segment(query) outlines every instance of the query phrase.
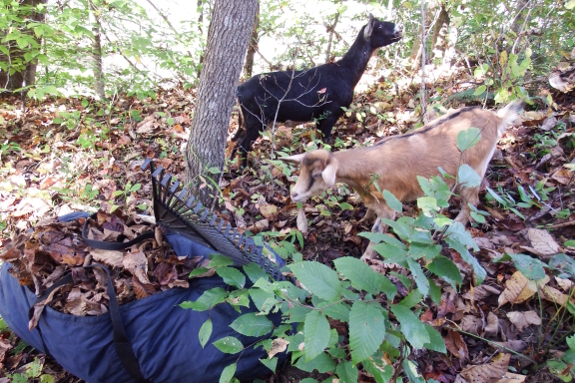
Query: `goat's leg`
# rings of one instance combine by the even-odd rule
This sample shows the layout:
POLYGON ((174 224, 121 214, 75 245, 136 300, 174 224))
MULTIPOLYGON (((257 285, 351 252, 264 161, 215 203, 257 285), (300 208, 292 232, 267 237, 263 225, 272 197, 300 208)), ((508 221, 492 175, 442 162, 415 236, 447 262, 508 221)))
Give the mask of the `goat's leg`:
POLYGON ((475 206, 479 203, 478 192, 478 187, 470 188, 462 187, 460 192, 461 200, 461 207, 459 213, 455 219, 456 222, 461 222, 464 226, 469 222, 471 210, 468 204, 475 206))
MULTIPOLYGON (((376 212, 374 208, 374 210, 377 214, 377 218, 373 226, 371 231, 374 233, 383 233, 387 225, 386 226, 380 218, 394 219, 395 215, 395 211, 384 204, 381 204, 376 212)), ((378 254, 374 249, 375 244, 371 240, 364 253, 360 259, 364 261, 368 259, 372 259, 376 258, 378 254)))
POLYGON ((239 146, 239 150, 243 158, 241 163, 244 168, 247 164, 247 160, 248 152, 250 151, 251 147, 258 137, 260 132, 259 123, 255 125, 251 125, 246 123, 245 129, 245 133, 237 146, 239 146))
POLYGON ((324 118, 319 121, 318 121, 317 125, 319 129, 323 134, 323 138, 322 140, 323 142, 327 142, 330 138, 332 129, 334 125, 337 121, 340 115, 332 112, 324 118))

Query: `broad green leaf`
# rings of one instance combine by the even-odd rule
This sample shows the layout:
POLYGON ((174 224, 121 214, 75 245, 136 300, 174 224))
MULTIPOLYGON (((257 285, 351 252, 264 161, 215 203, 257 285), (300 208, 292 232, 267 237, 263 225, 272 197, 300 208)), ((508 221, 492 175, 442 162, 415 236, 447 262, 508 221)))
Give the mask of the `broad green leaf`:
POLYGON ((349 322, 349 315, 350 309, 348 305, 344 303, 338 304, 328 304, 324 307, 317 306, 321 311, 324 314, 331 318, 345 322, 349 322))
POLYGON ((455 264, 451 260, 446 257, 442 255, 437 255, 430 264, 425 267, 436 275, 442 277, 446 277, 454 281, 461 283, 463 282, 461 274, 459 270, 455 264))
POLYGON ((407 262, 409 269, 415 281, 419 291, 425 296, 427 296, 429 292, 429 284, 428 280, 423 271, 419 263, 410 257, 408 257, 407 262))
MULTIPOLYGON (((409 250, 409 256, 415 259, 419 259, 423 258, 427 261, 430 261, 436 257, 442 250, 442 246, 434 244, 433 245, 416 243, 411 243, 409 250)), ((425 232, 426 234, 429 232, 425 232)))
POLYGON ((473 94, 474 96, 478 96, 484 94, 486 90, 486 86, 484 85, 482 85, 478 87, 473 94))
POLYGON ((411 308, 415 306, 416 304, 420 303, 423 298, 423 297, 422 293, 417 289, 413 289, 403 300, 401 300, 398 304, 403 306, 407 308, 411 308))
POLYGON ((343 257, 335 260, 334 263, 337 271, 348 279, 354 288, 368 292, 375 295, 383 291, 388 297, 389 299, 393 299, 397 292, 395 285, 387 278, 383 275, 376 272, 364 262, 356 258, 350 257, 343 257))
POLYGON ((402 363, 403 369, 410 383, 425 383, 425 380, 418 371, 417 366, 414 362, 408 359, 404 359, 402 363))
POLYGON ((238 365, 234 363, 225 367, 220 376, 219 383, 230 383, 232 380, 236 372, 237 366, 238 365))
POLYGON ((368 373, 372 375, 376 382, 377 383, 387 383, 391 378, 393 374, 393 367, 390 365, 376 365, 374 360, 368 360, 364 362, 363 361, 362 365, 368 373))
POLYGON ((424 347, 424 345, 430 342, 429 335, 426 328, 410 309, 400 305, 392 305, 391 310, 401 325, 401 331, 405 338, 414 348, 419 349, 424 347))
POLYGON ((339 279, 336 272, 325 265, 315 261, 305 261, 290 265, 291 270, 305 289, 323 299, 332 302, 341 298, 341 287, 339 279))
POLYGON ((441 303, 441 289, 433 280, 429 279, 430 289, 429 296, 431 297, 432 301, 438 305, 441 303))
POLYGON ((466 164, 464 164, 459 167, 458 174, 458 183, 462 184, 464 187, 473 188, 479 186, 481 182, 481 177, 477 174, 473 168, 466 164))
POLYGON ((211 318, 208 318, 201 327, 199 331, 199 339, 201 347, 204 348, 207 342, 211 336, 213 328, 213 326, 211 318))
MULTIPOLYGON (((481 284, 485 279, 487 273, 483 267, 479 263, 473 255, 469 253, 466 246, 460 241, 455 238, 445 238, 446 243, 453 249, 457 251, 461 256, 466 263, 472 265, 475 275, 477 279, 477 284, 481 284)), ((457 224, 458 222, 453 223, 457 224)), ((454 226, 452 225, 450 228, 454 226)))
POLYGON ((559 276, 562 278, 570 278, 575 277, 575 260, 568 256, 561 253, 556 255, 550 260, 549 265, 550 267, 555 268, 561 271, 563 273, 559 276))
POLYGON ((440 333, 431 326, 427 324, 424 324, 430 338, 430 342, 425 344, 424 347, 430 350, 440 352, 446 354, 446 347, 443 338, 440 333))
MULTIPOLYGON (((459 132, 457 136, 457 145, 458 149, 462 152, 466 150, 470 149, 478 143, 481 137, 480 129, 473 127, 459 132)), ((485 89, 485 86, 482 87, 485 89)))
POLYGON ((414 219, 410 217, 402 217, 395 221, 384 218, 382 218, 382 221, 393 229, 393 230, 401 239, 406 241, 410 241, 413 234, 413 225, 414 219))
POLYGON ((445 235, 467 247, 469 247, 476 251, 479 251, 479 247, 471 235, 460 222, 455 222, 451 225, 450 225, 446 231, 445 235))
POLYGON ((339 378, 341 383, 358 383, 358 370, 356 366, 355 367, 355 362, 345 361, 338 364, 336 369, 336 373, 339 378))
POLYGON ((249 336, 258 337, 265 335, 271 332, 274 328, 274 324, 265 316, 257 315, 253 312, 242 315, 232 322, 230 325, 234 330, 243 335, 249 336))
POLYGON ((243 269, 246 274, 253 283, 257 282, 260 278, 262 278, 268 281, 268 277, 267 273, 256 263, 252 262, 247 265, 243 266, 243 269))
POLYGON ((209 268, 213 268, 233 265, 233 260, 228 257, 224 256, 220 254, 215 254, 211 257, 210 261, 207 266, 209 268))
POLYGON ((569 1, 565 4, 565 8, 569 10, 573 9, 574 7, 575 9, 575 0, 571 0, 569 1))
POLYGON ((324 352, 321 352, 317 357, 310 361, 306 362, 304 357, 299 358, 295 365, 298 369, 308 372, 312 372, 316 370, 321 373, 326 373, 335 370, 336 366, 334 361, 331 356, 324 352))
POLYGON ((245 275, 238 270, 234 268, 230 267, 221 267, 216 269, 216 273, 223 279, 225 283, 236 288, 241 289, 245 286, 246 280, 245 275))
POLYGON ((404 267, 407 267, 406 258, 407 260, 407 250, 401 247, 399 247, 386 243, 379 243, 372 248, 385 259, 385 263, 396 263, 404 267))
POLYGON ((517 270, 521 272, 525 277, 531 280, 539 280, 545 278, 545 271, 544 269, 547 265, 538 259, 522 254, 509 254, 510 258, 512 259, 517 270))
POLYGON ((400 213, 402 212, 402 203, 395 196, 395 195, 387 190, 383 190, 383 196, 385 200, 385 201, 390 208, 400 213))
POLYGON ((327 318, 317 310, 311 310, 305 317, 304 325, 305 347, 304 352, 308 362, 312 360, 324 351, 324 349, 328 347, 330 335, 330 327, 327 318))
POLYGON ((213 344, 221 351, 228 354, 235 354, 243 350, 244 347, 240 340, 235 337, 228 336, 215 341, 213 344))
POLYGON ((570 349, 575 351, 575 335, 573 335, 566 338, 567 345, 568 345, 570 349))
POLYGON ((213 308, 217 304, 223 302, 228 295, 226 291, 220 287, 218 287, 205 291, 195 302, 187 301, 180 304, 180 307, 187 309, 193 309, 197 311, 204 311, 213 308))
POLYGON ((385 327, 384 318, 380 310, 372 305, 361 301, 355 301, 350 311, 349 324, 349 329, 350 335, 349 342, 353 363, 356 364, 365 360, 371 356, 379 347, 384 340, 386 331, 385 327))
POLYGON ((278 361, 278 357, 274 357, 270 359, 260 359, 260 362, 270 369, 274 374, 276 371, 278 361))
POLYGON ((435 198, 434 197, 430 197, 424 196, 426 197, 421 197, 417 199, 417 207, 422 210, 423 213, 428 216, 432 217, 435 213, 439 211, 440 209, 435 198))

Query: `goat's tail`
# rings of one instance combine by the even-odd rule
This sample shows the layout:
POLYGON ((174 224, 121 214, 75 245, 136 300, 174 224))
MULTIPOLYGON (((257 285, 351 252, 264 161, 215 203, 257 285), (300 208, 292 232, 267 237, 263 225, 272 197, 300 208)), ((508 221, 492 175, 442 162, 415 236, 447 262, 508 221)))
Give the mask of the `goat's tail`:
POLYGON ((522 100, 516 100, 511 102, 506 106, 498 111, 497 110, 497 115, 501 120, 498 126, 498 133, 500 137, 512 123, 513 124, 523 109, 524 103, 522 100))

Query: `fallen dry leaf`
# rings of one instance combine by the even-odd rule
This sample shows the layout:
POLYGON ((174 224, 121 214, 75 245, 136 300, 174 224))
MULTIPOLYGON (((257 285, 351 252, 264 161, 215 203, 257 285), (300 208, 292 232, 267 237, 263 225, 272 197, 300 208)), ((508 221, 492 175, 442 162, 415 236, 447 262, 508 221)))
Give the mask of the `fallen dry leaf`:
POLYGON ((123 261, 123 266, 135 277, 144 285, 150 284, 147 274, 148 270, 148 262, 145 254, 141 251, 136 251, 128 253, 124 258, 123 261))
POLYGON ((487 323, 484 330, 485 334, 490 336, 494 336, 498 333, 499 329, 499 325, 498 318, 493 312, 489 312, 487 316, 487 323))
POLYGON ((260 211, 263 217, 269 220, 270 220, 274 219, 278 212, 277 206, 276 206, 272 204, 266 204, 268 205, 264 205, 260 206, 260 211))
POLYGON ((556 276, 555 279, 560 288, 564 290, 565 291, 569 291, 571 287, 572 287, 574 283, 571 280, 567 279, 560 278, 556 276))
POLYGON ((285 351, 290 342, 282 338, 277 338, 272 340, 272 347, 268 352, 268 358, 270 359, 277 354, 282 352, 285 351))
POLYGON ((509 319, 517 328, 521 333, 524 328, 532 324, 537 325, 541 325, 541 319, 535 311, 531 310, 532 311, 520 312, 518 311, 510 312, 506 314, 509 319))
POLYGON ((494 358, 493 362, 487 364, 481 365, 469 366, 463 369, 460 374, 461 376, 471 383, 495 383, 504 377, 507 372, 510 358, 510 354, 500 354, 494 358))
POLYGON ((545 255, 553 255, 559 252, 559 246, 551 235, 545 230, 540 229, 530 228, 527 233, 527 235, 534 249, 539 252, 545 255))
MULTIPOLYGON (((524 276, 520 271, 516 271, 512 276, 505 284, 506 288, 499 297, 498 302, 498 307, 502 307, 505 303, 518 304, 527 300, 536 293, 537 289, 536 281, 531 281, 524 276)), ((543 279, 537 282, 540 289, 549 282, 550 278, 546 275, 543 279)))
POLYGON ((465 360, 469 358, 468 348, 460 333, 452 330, 448 330, 447 335, 443 338, 445 342, 446 347, 452 354, 460 359, 465 360))
POLYGON ((461 320, 460 327, 461 325, 462 330, 476 335, 480 335, 480 331, 482 328, 482 323, 481 319, 476 317, 472 315, 465 315, 461 320))
POLYGON ((526 380, 527 376, 526 375, 522 375, 509 372, 507 372, 502 379, 501 379, 495 382, 498 383, 522 383, 526 380))
POLYGON ((113 267, 123 267, 123 262, 124 256, 123 252, 114 250, 94 249, 90 249, 90 253, 95 261, 104 263, 113 267))
POLYGON ((297 227, 300 232, 304 234, 308 233, 308 227, 307 220, 304 209, 300 209, 298 210, 297 219, 297 227))
MULTIPOLYGON (((544 286, 542 290, 542 297, 545 299, 555 303, 562 306, 566 304, 569 297, 568 295, 563 293, 557 289, 550 286, 544 286)), ((572 297, 571 301, 575 304, 575 297, 572 297)))

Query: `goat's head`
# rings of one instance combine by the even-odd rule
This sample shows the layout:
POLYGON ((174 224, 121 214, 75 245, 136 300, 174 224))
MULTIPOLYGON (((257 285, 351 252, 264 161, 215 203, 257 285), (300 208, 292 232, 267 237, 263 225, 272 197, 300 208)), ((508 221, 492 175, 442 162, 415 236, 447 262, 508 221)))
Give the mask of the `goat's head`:
POLYGON ((300 202, 312 196, 318 195, 327 190, 335 185, 338 163, 334 156, 325 150, 321 149, 312 152, 300 154, 288 157, 282 158, 282 160, 301 164, 300 173, 298 180, 294 186, 291 193, 291 197, 294 202, 300 202))
POLYGON ((383 22, 375 18, 370 14, 369 20, 368 24, 364 28, 363 36, 366 40, 370 41, 371 47, 375 49, 392 44, 402 38, 402 27, 390 22, 383 22))

